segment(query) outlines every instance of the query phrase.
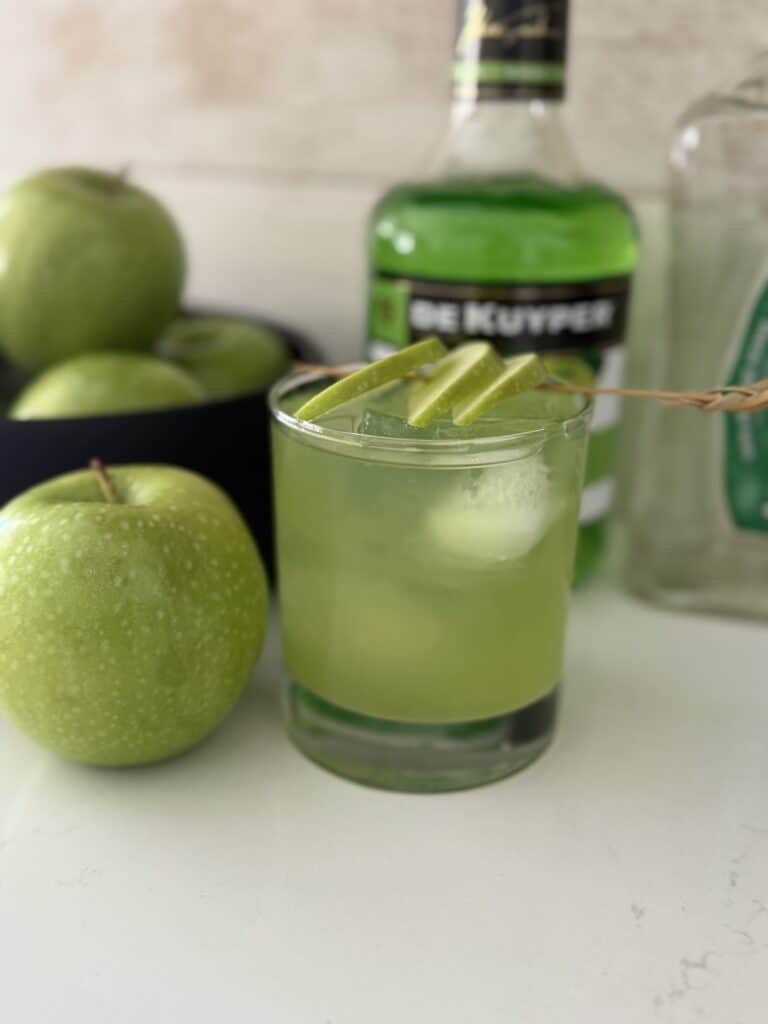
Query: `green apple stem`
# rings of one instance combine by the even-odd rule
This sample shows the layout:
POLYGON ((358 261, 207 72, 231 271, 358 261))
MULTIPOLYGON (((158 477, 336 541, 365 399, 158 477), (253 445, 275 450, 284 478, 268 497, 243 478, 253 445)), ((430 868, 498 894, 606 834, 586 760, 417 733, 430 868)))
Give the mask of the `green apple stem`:
POLYGON ((115 172, 112 187, 112 191, 115 192, 119 191, 120 187, 128 182, 131 170, 131 165, 127 162, 120 165, 115 172))
POLYGON ((90 461, 90 467, 96 476, 103 495, 106 501, 110 504, 119 504, 119 499, 113 482, 108 472, 101 459, 93 457, 90 461))

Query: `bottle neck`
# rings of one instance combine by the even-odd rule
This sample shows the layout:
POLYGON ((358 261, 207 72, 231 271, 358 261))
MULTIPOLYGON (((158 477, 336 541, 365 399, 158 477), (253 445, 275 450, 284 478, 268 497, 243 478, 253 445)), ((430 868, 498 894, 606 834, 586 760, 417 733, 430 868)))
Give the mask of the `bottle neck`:
POLYGON ((575 183, 582 175, 560 114, 560 104, 535 99, 527 102, 515 101, 486 101, 479 103, 453 102, 448 134, 438 158, 437 172, 449 176, 505 176, 523 174, 534 174, 564 184, 575 183))
POLYGON ((560 100, 564 97, 567 48, 568 0, 459 0, 459 18, 452 71, 454 101, 493 102, 501 100, 560 100))
POLYGON ((449 135, 439 159, 439 170, 450 175, 467 173, 489 175, 527 173, 541 174, 559 181, 570 181, 578 176, 578 168, 558 111, 565 92, 568 0, 459 0, 459 23, 453 65, 453 105, 449 135))

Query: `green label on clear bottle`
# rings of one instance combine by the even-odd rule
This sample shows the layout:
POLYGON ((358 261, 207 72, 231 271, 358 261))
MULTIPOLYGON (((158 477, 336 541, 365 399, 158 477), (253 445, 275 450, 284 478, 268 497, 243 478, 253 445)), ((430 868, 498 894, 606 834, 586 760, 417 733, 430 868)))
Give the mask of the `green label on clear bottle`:
POLYGON ((457 99, 474 100, 524 99, 537 97, 560 99, 564 92, 568 5, 566 0, 460 0, 459 27, 453 69, 454 94, 457 99))
MULTIPOLYGON (((768 411, 725 414, 725 485, 727 504, 733 522, 739 529, 764 532, 768 531, 768 411)), ((748 385, 768 377, 768 284, 765 284, 752 310, 727 383, 731 386, 748 385)))

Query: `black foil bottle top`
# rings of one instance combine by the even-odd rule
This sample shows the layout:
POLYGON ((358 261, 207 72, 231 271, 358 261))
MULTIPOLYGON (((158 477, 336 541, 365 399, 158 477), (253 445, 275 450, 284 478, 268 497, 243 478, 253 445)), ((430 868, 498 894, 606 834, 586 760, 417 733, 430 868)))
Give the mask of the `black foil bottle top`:
POLYGON ((455 100, 471 101, 528 100, 533 99, 558 100, 564 97, 568 25, 568 0, 459 0, 459 20, 453 67, 453 91, 455 100))

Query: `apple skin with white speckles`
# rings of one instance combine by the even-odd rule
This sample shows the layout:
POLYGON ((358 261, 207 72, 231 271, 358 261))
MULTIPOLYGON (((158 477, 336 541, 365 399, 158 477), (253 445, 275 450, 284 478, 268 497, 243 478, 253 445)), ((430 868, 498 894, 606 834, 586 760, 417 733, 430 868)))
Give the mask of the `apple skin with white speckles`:
POLYGON ((135 765, 156 762, 181 753, 208 736, 232 709, 248 682, 262 646, 268 608, 268 588, 259 553, 236 508, 222 491, 200 476, 173 466, 111 466, 108 471, 119 501, 108 502, 93 471, 85 470, 61 476, 26 491, 0 510, 0 710, 27 735, 67 758, 102 766, 135 765))
POLYGON ((84 167, 47 168, 19 181, 1 197, 0 211, 0 343, 13 364, 33 373, 82 352, 106 349, 147 352, 177 312, 185 271, 184 247, 178 230, 168 211, 155 198, 116 175, 84 167))

